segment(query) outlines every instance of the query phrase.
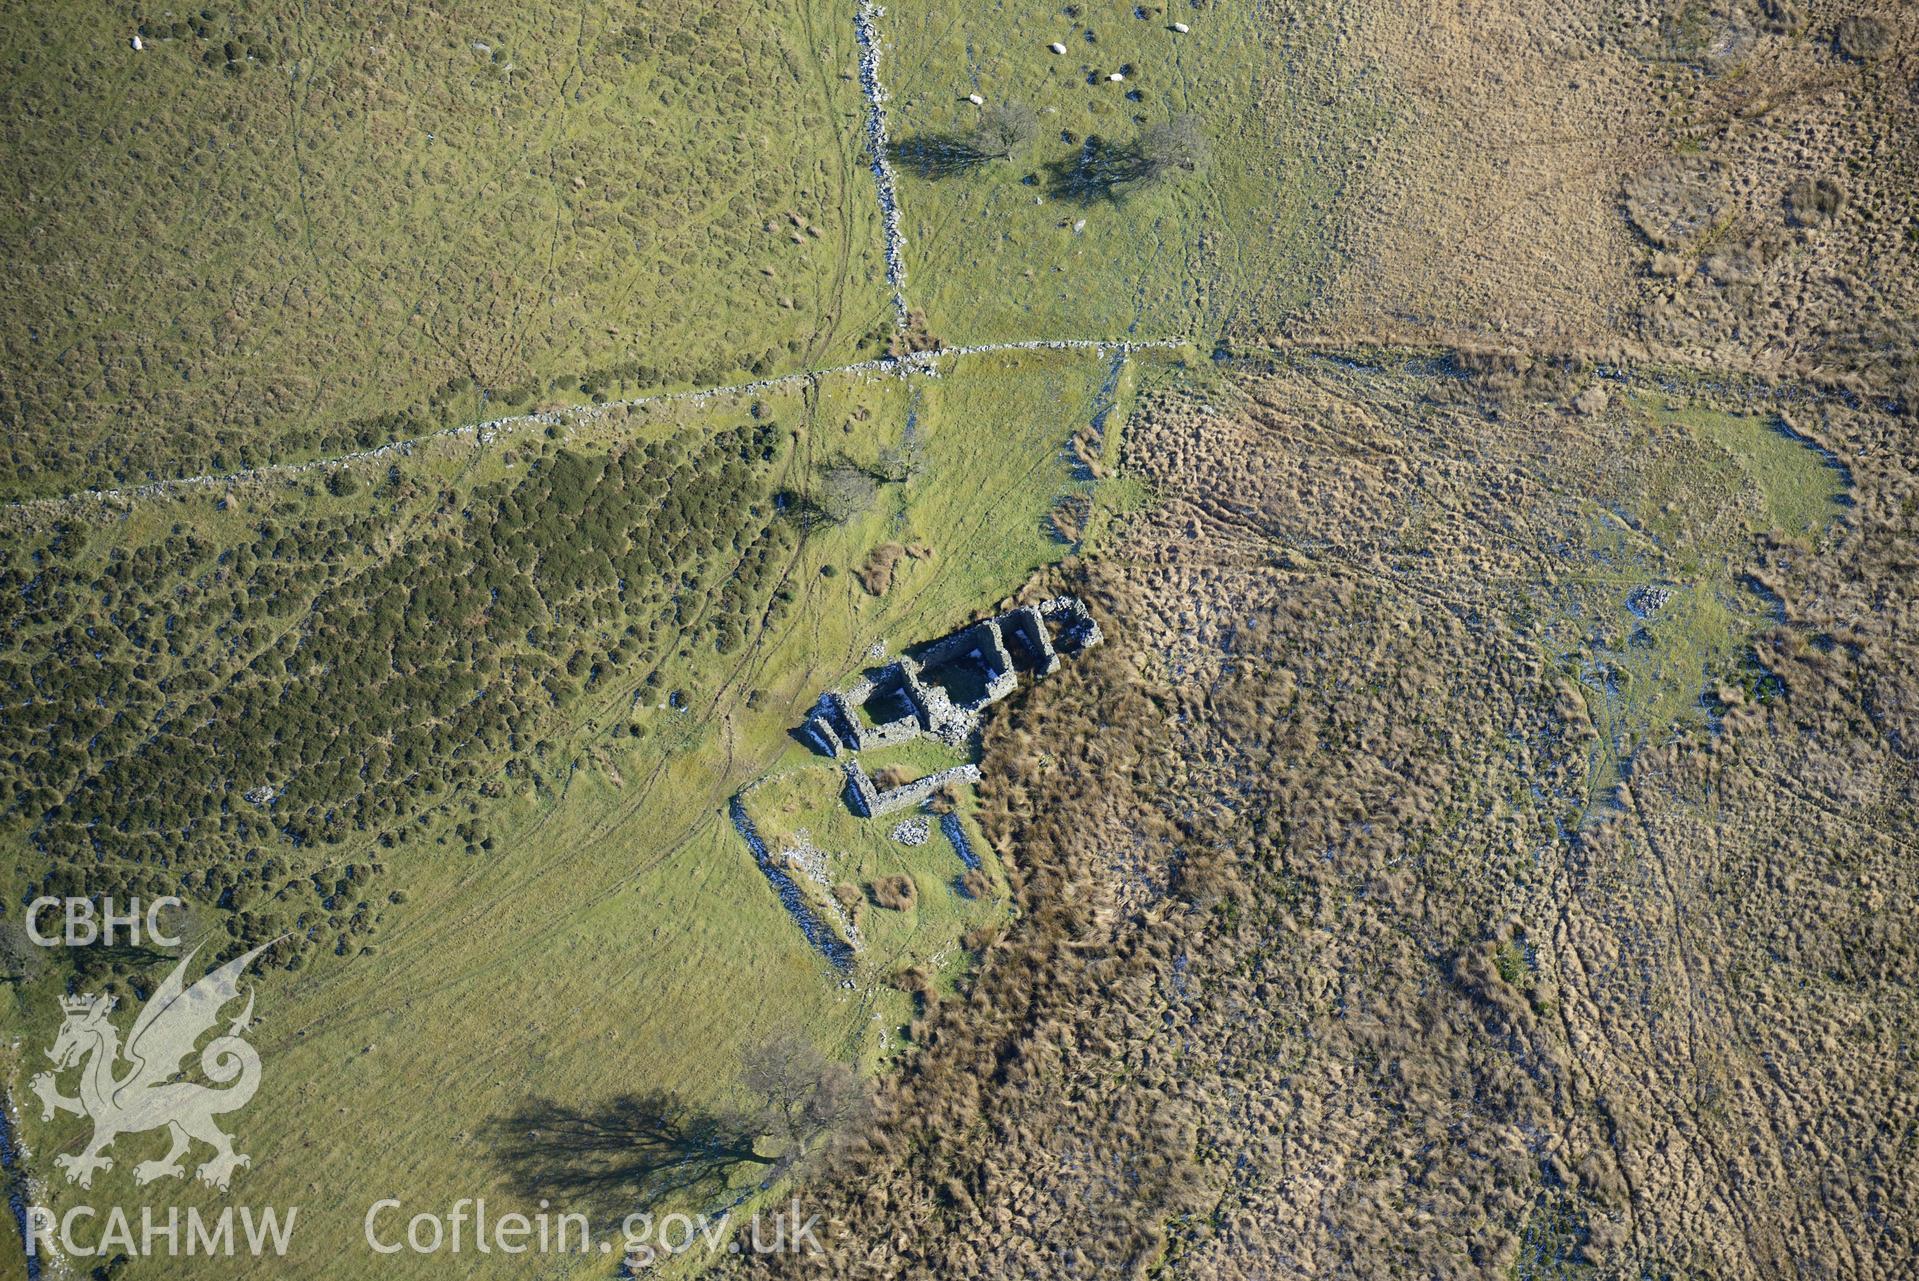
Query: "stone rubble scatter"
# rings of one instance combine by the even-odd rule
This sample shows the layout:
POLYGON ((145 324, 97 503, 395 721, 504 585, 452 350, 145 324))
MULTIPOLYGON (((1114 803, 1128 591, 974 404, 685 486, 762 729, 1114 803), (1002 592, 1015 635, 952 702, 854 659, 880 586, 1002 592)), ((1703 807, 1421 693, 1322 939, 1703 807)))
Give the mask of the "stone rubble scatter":
POLYGON ((1639 618, 1647 618, 1664 607, 1674 597, 1672 589, 1659 586, 1647 585, 1635 589, 1628 597, 1626 603, 1629 610, 1639 618))
POLYGON ((799 846, 782 850, 776 857, 779 862, 790 869, 801 873, 820 885, 830 888, 832 881, 828 870, 825 853, 809 843, 803 843, 799 846))
POLYGON ((980 870, 982 864, 977 852, 973 849, 958 816, 952 813, 940 815, 940 825, 943 833, 951 844, 963 864, 970 870, 980 870))

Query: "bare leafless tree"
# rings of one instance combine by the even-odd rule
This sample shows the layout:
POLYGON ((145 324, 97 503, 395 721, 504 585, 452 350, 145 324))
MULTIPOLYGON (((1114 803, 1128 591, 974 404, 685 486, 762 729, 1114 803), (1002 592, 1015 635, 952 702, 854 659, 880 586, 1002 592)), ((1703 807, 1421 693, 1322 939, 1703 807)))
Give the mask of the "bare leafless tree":
POLYGON ((1158 181, 1177 171, 1192 172, 1204 167, 1210 158, 1210 145, 1198 116, 1191 113, 1180 113, 1165 121, 1149 126, 1141 131, 1134 148, 1140 167, 1139 176, 1142 181, 1158 181))
POLYGON ((1031 144, 1038 131, 1037 115, 1029 105, 1017 102, 996 102, 984 107, 968 138, 969 147, 980 157, 992 159, 1006 159, 1015 156, 1031 144))
POLYGON ((786 1034, 747 1049, 740 1081, 760 1106, 760 1126, 788 1145, 788 1159, 797 1158, 817 1146, 857 1127, 870 1117, 872 1106, 870 1089, 850 1065, 827 1058, 811 1041, 795 1034, 786 1034))
POLYGON ((824 470, 810 498, 819 515, 836 524, 845 522, 865 513, 872 505, 877 493, 878 481, 866 471, 842 460, 824 470))

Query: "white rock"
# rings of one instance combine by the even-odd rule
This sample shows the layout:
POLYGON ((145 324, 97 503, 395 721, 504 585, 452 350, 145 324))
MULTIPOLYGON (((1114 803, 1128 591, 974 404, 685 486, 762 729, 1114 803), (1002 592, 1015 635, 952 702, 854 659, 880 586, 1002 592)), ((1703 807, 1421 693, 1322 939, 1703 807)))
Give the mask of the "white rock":
POLYGON ((1063 43, 1055 42, 1049 45, 1050 51, 1057 55, 1063 55, 1066 51, 1066 47, 1063 43))
POLYGON ((967 100, 974 105, 983 105, 984 100, 982 96, 978 94, 969 94, 967 100))
POLYGON ((131 38, 131 48, 135 51, 139 51, 143 49, 143 44, 140 36, 137 34, 131 38))

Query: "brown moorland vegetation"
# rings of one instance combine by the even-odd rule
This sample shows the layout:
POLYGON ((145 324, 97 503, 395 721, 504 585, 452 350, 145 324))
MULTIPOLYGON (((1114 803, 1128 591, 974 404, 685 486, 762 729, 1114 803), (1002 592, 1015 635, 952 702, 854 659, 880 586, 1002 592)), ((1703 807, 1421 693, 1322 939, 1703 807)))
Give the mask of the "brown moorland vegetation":
MULTIPOLYGON (((1358 5, 1351 40, 1367 70, 1366 91, 1392 107, 1334 215, 1342 260, 1307 313, 1281 328, 1357 341, 1422 341, 1682 359, 1691 366, 1843 381, 1863 393, 1912 400, 1919 339, 1919 231, 1909 194, 1918 184, 1919 10, 1878 0, 1650 0, 1620 6, 1508 0, 1464 12, 1434 6, 1358 5)), ((1228 328, 1236 343, 1267 340, 1271 328, 1250 314, 1228 328)))
POLYGON ((796 1274, 848 1276, 1191 1276, 1906 1275, 1913 1263, 1915 1070, 1908 1056, 1919 955, 1899 913, 1915 894, 1914 650, 1887 587, 1909 573, 1915 507, 1911 477, 1878 447, 1911 425, 1834 397, 1797 401, 1791 421, 1850 468, 1855 503, 1813 538, 1787 539, 1719 452, 1616 387, 1598 412, 1576 365, 1457 360, 1356 371, 1349 361, 1303 359, 1158 399, 1129 427, 1129 461, 1164 498, 1076 582, 1120 639, 1015 702, 989 734, 986 820, 997 847, 1014 855, 1021 915, 984 953, 975 984, 914 1028, 921 1051, 883 1100, 883 1123, 842 1174, 807 1188, 838 1234, 825 1259, 754 1260, 796 1274), (1612 644, 1595 603, 1643 575, 1674 593, 1623 646, 1709 653, 1700 709, 1594 678, 1612 644), (1764 606, 1707 644, 1686 592, 1746 593, 1764 606), (1616 506, 1634 549, 1622 559, 1601 514, 1616 506), (1623 784, 1606 783, 1604 739, 1624 748, 1623 784))

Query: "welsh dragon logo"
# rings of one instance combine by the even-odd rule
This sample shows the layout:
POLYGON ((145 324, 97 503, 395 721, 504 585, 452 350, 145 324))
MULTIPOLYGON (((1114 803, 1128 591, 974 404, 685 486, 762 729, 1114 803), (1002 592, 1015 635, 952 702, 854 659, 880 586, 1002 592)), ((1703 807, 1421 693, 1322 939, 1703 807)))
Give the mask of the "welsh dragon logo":
POLYGON ((217 1023, 221 1009, 239 996, 238 978, 270 942, 235 958, 186 987, 182 978, 197 949, 188 952, 141 1008, 123 1049, 109 1018, 117 1002, 110 997, 86 996, 62 999, 66 1018, 48 1055, 56 1070, 39 1074, 29 1083, 43 1104, 42 1120, 52 1120, 58 1110, 92 1118, 96 1129, 84 1152, 54 1158, 70 1182, 89 1188, 95 1171, 113 1168, 106 1151, 119 1135, 167 1128, 172 1144, 164 1158, 140 1162, 134 1169, 135 1181, 143 1185, 163 1177, 185 1177, 181 1161, 195 1139, 213 1149, 213 1155, 196 1169, 200 1180, 225 1191, 235 1169, 250 1165, 250 1157, 234 1150, 232 1139, 215 1124, 214 1117, 243 1108, 255 1094, 260 1080, 260 1056, 241 1036, 250 1026, 254 995, 249 991, 245 1008, 199 1054, 199 1069, 216 1087, 180 1079, 199 1039, 217 1023), (61 1095, 56 1074, 79 1066, 78 1097, 61 1095))

